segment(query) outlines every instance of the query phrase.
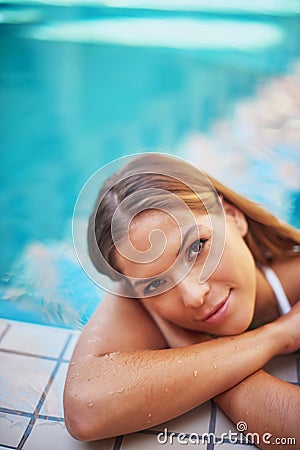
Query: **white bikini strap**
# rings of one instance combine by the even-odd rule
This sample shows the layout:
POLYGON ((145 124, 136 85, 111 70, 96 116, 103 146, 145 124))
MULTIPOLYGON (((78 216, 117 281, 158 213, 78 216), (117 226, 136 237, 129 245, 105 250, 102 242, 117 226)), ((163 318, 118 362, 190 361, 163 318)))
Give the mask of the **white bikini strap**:
POLYGON ((285 314, 290 311, 291 307, 288 299, 280 281, 276 274, 271 268, 267 267, 262 267, 263 273, 264 271, 265 276, 269 283, 277 299, 278 305, 279 310, 282 315, 285 314))

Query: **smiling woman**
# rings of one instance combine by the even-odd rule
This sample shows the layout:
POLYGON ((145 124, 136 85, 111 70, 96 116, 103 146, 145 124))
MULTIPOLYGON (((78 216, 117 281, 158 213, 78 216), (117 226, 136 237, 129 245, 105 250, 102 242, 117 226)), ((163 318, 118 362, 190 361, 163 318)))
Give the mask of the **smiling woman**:
POLYGON ((299 417, 294 413, 300 406, 299 388, 271 377, 260 370, 274 355, 293 352, 300 347, 299 319, 300 313, 298 273, 300 265, 299 247, 300 236, 297 230, 281 222, 257 205, 232 191, 183 160, 161 154, 146 154, 134 158, 103 184, 90 219, 88 230, 89 253, 95 267, 112 281, 109 292, 83 331, 70 364, 64 393, 65 419, 70 433, 78 439, 91 440, 136 431, 166 421, 212 398, 234 422, 247 416, 248 431, 261 434, 267 429, 275 435, 299 436, 299 417), (265 278, 266 266, 279 280, 292 308, 289 312, 280 318, 277 296, 270 277, 265 278), (279 404, 277 417, 270 410, 275 391, 279 404))

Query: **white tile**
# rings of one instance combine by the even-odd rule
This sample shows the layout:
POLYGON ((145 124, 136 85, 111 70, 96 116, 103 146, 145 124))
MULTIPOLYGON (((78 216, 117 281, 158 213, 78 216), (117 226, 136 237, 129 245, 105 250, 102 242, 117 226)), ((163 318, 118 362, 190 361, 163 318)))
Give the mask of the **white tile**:
POLYGON ((238 431, 234 423, 217 407, 217 414, 216 421, 215 434, 217 437, 221 437, 223 433, 227 433, 226 440, 230 439, 230 430, 232 434, 231 439, 234 441, 230 442, 223 442, 218 443, 218 447, 216 446, 215 448, 220 448, 225 450, 234 448, 243 450, 244 448, 249 450, 258 448, 249 444, 242 444, 245 442, 245 438, 242 433, 238 431), (239 442, 235 442, 236 439, 239 442))
POLYGON ((191 437, 191 441, 189 441, 189 437, 187 435, 181 434, 174 436, 173 435, 166 437, 163 435, 153 435, 141 433, 137 433, 133 434, 124 436, 120 450, 146 450, 171 449, 178 450, 196 448, 202 450, 206 450, 207 446, 206 443, 202 443, 201 439, 195 443, 195 437, 191 437))
POLYGON ((290 382, 297 382, 297 370, 296 355, 281 355, 283 356, 278 356, 269 361, 264 367, 264 370, 278 378, 290 382))
POLYGON ((258 449, 256 446, 248 444, 243 444, 225 443, 220 443, 215 446, 215 449, 226 450, 231 450, 234 448, 237 450, 249 450, 258 449))
POLYGON ((114 445, 115 438, 89 443, 80 442, 72 438, 68 433, 63 422, 38 419, 33 428, 22 450, 56 450, 60 449, 67 450, 112 450, 114 445))
POLYGON ((221 409, 217 408, 216 417, 216 421, 215 432, 216 436, 221 436, 222 434, 223 433, 227 433, 230 429, 232 432, 236 432, 236 427, 234 423, 223 413, 221 409))
MULTIPOLYGON (((284 355, 273 358, 265 367, 264 365, 264 370, 278 378, 291 382, 297 382, 296 358, 295 355, 284 355)), ((219 436, 223 433, 227 432, 228 430, 232 430, 232 432, 236 432, 236 428, 233 422, 217 407, 216 428, 216 435, 219 436)))
POLYGON ((2 335, 9 325, 10 324, 6 321, 2 319, 0 319, 0 340, 2 336, 2 335))
POLYGON ((174 432, 195 433, 200 434, 208 432, 210 419, 211 406, 211 402, 207 402, 202 405, 172 420, 156 426, 152 427, 151 430, 162 431, 166 428, 170 432, 174 432))
POLYGON ((76 333, 74 332, 70 340, 63 356, 64 359, 70 360, 72 356, 74 349, 80 335, 80 332, 76 333))
POLYGON ((36 355, 55 357, 59 357, 68 337, 70 333, 69 331, 63 329, 21 322, 11 322, 10 328, 3 338, 0 344, 0 349, 13 350, 11 351, 23 352, 36 355))
POLYGON ((0 413, 0 445, 5 445, 15 447, 17 447, 30 421, 30 418, 22 416, 15 415, 3 413, 0 413))
POLYGON ((66 375, 68 367, 68 363, 61 363, 58 370, 54 380, 50 388, 45 401, 41 409, 40 414, 42 415, 58 417, 63 418, 63 392, 66 375))
POLYGON ((34 357, 1 352, 0 379, 0 405, 7 408, 19 410, 27 412, 33 412, 47 384, 56 363, 55 361, 45 360, 34 357))
POLYGON ((247 444, 242 444, 244 438, 242 433, 238 432, 236 427, 234 423, 218 408, 217 409, 215 432, 216 437, 220 437, 224 433, 228 434, 227 440, 230 437, 229 432, 230 430, 232 433, 232 440, 238 439, 239 442, 235 444, 232 442, 227 443, 223 442, 224 443, 218 443, 218 448, 229 450, 234 446, 238 450, 249 449, 247 450, 253 449, 258 447, 247 444))

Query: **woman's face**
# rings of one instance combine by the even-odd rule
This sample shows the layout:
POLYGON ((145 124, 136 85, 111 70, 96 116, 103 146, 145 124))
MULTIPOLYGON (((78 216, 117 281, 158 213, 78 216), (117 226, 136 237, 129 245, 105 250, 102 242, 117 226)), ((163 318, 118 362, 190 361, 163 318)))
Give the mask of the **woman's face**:
POLYGON ((247 226, 244 217, 235 207, 229 205, 224 207, 226 215, 226 236, 224 250, 220 261, 216 261, 216 268, 206 281, 199 283, 200 274, 209 251, 213 235, 209 219, 205 214, 197 216, 196 221, 198 228, 183 227, 181 236, 179 228, 171 216, 163 212, 154 211, 140 215, 130 226, 129 235, 132 245, 141 252, 147 252, 150 246, 149 239, 150 233, 159 228, 165 235, 167 244, 161 255, 152 262, 143 263, 130 261, 116 252, 116 261, 119 268, 125 276, 139 278, 138 282, 133 282, 135 291, 149 311, 153 310, 164 318, 184 328, 219 335, 229 335, 238 334, 246 330, 252 321, 254 310, 256 286, 255 264, 251 253, 243 238, 247 226))

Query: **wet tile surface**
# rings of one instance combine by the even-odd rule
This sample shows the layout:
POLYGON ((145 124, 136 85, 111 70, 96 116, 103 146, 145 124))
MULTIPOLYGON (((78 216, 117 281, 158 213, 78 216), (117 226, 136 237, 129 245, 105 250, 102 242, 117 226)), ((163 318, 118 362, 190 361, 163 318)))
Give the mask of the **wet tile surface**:
POLYGON ((38 325, 33 325, 29 323, 16 322, 12 323, 5 335, 2 339, 0 345, 0 349, 9 350, 16 352, 58 358, 70 333, 63 329, 38 325))
POLYGON ((66 431, 64 423, 62 422, 38 419, 34 426, 30 435, 23 447, 24 450, 51 450, 55 449, 72 450, 113 450, 114 442, 115 439, 111 439, 90 443, 85 443, 77 441, 70 436, 66 431))
POLYGON ((9 326, 9 324, 7 322, 0 319, 0 339, 2 338, 5 332, 9 326))
POLYGON ((38 358, 11 353, 1 352, 0 377, 0 406, 8 409, 33 413, 49 381, 55 366, 55 362, 38 358))
POLYGON ((46 398, 40 411, 40 414, 48 416, 52 416, 56 417, 63 418, 63 390, 67 372, 68 367, 68 363, 61 363, 58 370, 54 380, 49 390, 46 398))
POLYGON ((17 447, 30 421, 30 418, 22 416, 14 415, 12 414, 0 413, 0 428, 1 444, 14 447, 17 447))
POLYGON ((63 355, 63 358, 67 360, 70 360, 76 344, 79 337, 80 332, 74 332, 63 355))
POLYGON ((123 450, 148 450, 163 449, 163 448, 176 450, 188 448, 196 448, 202 450, 206 449, 207 447, 206 443, 202 443, 200 439, 196 444, 189 440, 189 436, 182 433, 175 436, 171 435, 167 437, 163 435, 152 435, 140 433, 129 435, 124 437, 121 448, 123 450))

